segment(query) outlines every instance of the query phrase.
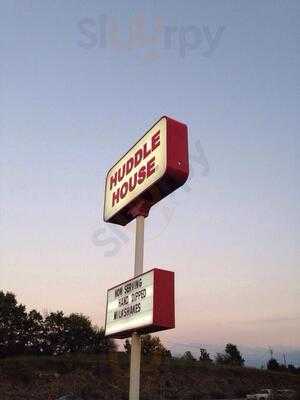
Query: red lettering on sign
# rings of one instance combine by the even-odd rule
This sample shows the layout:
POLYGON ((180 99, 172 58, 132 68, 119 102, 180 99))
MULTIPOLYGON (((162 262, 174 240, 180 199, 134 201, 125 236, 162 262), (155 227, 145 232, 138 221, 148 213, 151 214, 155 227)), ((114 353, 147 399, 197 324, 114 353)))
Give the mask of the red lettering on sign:
POLYGON ((123 178, 125 174, 125 170, 126 164, 124 164, 118 171, 118 182, 120 182, 123 178))
POLYGON ((160 144, 160 131, 159 131, 153 135, 152 138, 152 151, 156 149, 160 144))
POLYGON ((129 180, 124 182, 122 186, 112 193, 112 206, 116 205, 119 201, 120 199, 124 199, 128 193, 128 192, 132 192, 136 187, 137 185, 141 185, 145 180, 145 179, 149 177, 154 173, 155 173, 155 157, 152 157, 147 163, 146 165, 141 167, 138 172, 135 172, 129 179, 129 180))
POLYGON ((117 173, 116 173, 110 177, 110 191, 114 185, 115 187, 117 183, 117 173))
POLYGON ((134 166, 134 158, 131 157, 126 163, 126 175, 128 175, 132 170, 134 166))
POLYGON ((143 154, 142 149, 140 149, 135 153, 134 162, 134 166, 137 167, 139 165, 143 158, 143 154))
POLYGON ((155 171, 155 157, 152 158, 152 159, 148 161, 147 166, 147 178, 152 175, 155 171))
POLYGON ((139 171, 138 176, 138 184, 142 184, 144 181, 146 177, 146 167, 144 166, 143 165, 139 171))
POLYGON ((118 187, 117 191, 113 192, 112 197, 112 206, 116 205, 115 204, 119 202, 119 196, 120 190, 118 187))
MULTIPOLYGON (((135 152, 133 157, 130 157, 110 178, 110 190, 123 180, 125 176, 129 175, 133 170, 135 168, 144 160, 156 149, 160 146, 160 131, 157 131, 154 135, 135 152)), ((142 167, 137 173, 136 177, 129 183, 127 190, 131 191, 135 189, 136 183, 136 179, 139 185, 144 181, 145 177, 152 175, 155 171, 154 165, 152 165, 153 159, 147 165, 142 167)), ((120 201, 116 196, 115 201, 116 202, 120 201)), ((121 199, 123 193, 121 188, 121 199)), ((125 191, 125 187, 123 190, 125 191)))
POLYGON ((132 175, 129 179, 129 192, 131 192, 135 189, 137 182, 137 173, 135 173, 133 177, 132 175))
POLYGON ((121 188, 120 192, 120 196, 122 200, 126 195, 128 191, 128 182, 124 182, 124 183, 121 188))
POLYGON ((151 149, 148 148, 147 143, 148 142, 146 142, 143 147, 143 156, 144 160, 151 152, 151 149))

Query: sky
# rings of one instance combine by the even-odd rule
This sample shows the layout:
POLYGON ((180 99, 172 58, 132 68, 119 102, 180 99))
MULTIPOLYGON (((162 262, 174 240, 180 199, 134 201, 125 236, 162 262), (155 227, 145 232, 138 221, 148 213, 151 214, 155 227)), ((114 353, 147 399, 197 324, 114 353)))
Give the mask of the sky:
POLYGON ((134 252, 134 221, 124 228, 104 223, 102 219, 105 173, 163 114, 188 124, 191 175, 186 185, 153 207, 146 221, 144 270, 159 267, 176 271, 176 329, 159 334, 164 341, 173 345, 185 343, 219 345, 231 342, 244 346, 300 348, 299 193, 299 90, 300 84, 299 25, 300 3, 296 1, 191 1, 187 2, 161 1, 48 1, 10 1, 1 2, 0 77, 0 289, 15 292, 19 301, 42 312, 59 310, 84 313, 100 326, 104 324, 107 289, 133 276, 134 252))

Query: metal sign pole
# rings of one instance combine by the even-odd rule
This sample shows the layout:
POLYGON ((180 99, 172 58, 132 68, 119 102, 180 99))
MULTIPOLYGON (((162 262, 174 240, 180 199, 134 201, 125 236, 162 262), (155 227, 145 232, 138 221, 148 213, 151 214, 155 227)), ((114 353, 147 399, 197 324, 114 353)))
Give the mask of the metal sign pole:
MULTIPOLYGON (((133 333, 132 337, 131 346, 131 353, 130 376, 130 385, 129 400, 139 400, 140 384, 140 370, 141 348, 141 337, 137 333, 133 333)), ((134 277, 143 273, 143 265, 144 243, 144 223, 145 217, 142 215, 138 215, 136 219, 136 226, 135 249, 135 256, 134 277)))

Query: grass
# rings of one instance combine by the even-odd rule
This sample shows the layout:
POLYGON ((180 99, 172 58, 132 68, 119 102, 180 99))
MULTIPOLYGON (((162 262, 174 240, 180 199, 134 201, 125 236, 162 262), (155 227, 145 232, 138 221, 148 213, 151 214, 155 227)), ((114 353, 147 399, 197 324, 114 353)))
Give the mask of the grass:
MULTIPOLYGON (((0 400, 55 400, 60 396, 71 393, 79 396, 86 400, 128 400, 129 371, 129 360, 125 353, 113 353, 106 355, 89 355, 85 354, 67 355, 56 357, 19 357, 0 360, 0 400)), ((282 388, 290 388, 300 391, 300 376, 287 373, 279 373, 259 370, 254 368, 220 367, 213 365, 201 365, 200 363, 177 360, 164 361, 155 357, 143 361, 141 371, 141 400, 197 400, 229 398, 239 398, 264 387, 277 389, 282 388)))

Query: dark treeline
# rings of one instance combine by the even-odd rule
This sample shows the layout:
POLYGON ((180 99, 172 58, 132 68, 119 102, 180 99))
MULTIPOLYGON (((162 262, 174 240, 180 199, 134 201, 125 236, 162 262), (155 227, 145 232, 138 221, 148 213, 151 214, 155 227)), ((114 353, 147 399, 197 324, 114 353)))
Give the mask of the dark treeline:
POLYGON ((112 351, 116 348, 114 341, 105 337, 103 329, 93 326, 89 318, 81 314, 74 313, 67 316, 61 311, 48 313, 48 315, 42 316, 38 311, 34 310, 27 312, 25 306, 17 303, 16 296, 12 293, 0 291, 0 357, 20 355, 56 355, 79 352, 84 353, 98 353, 112 351))
MULTIPOLYGON (((81 314, 73 313, 67 316, 62 311, 52 312, 43 316, 36 310, 27 311, 25 306, 17 302, 16 297, 13 293, 0 291, 0 357, 4 357, 20 355, 60 355, 68 353, 105 353, 118 350, 114 340, 105 337, 104 329, 93 326, 89 318, 81 314)), ((142 335, 142 356, 148 359, 155 355, 165 359, 172 359, 194 364, 244 367, 245 360, 236 345, 230 343, 226 345, 223 353, 217 353, 213 359, 205 348, 200 349, 200 356, 197 360, 190 351, 186 351, 181 357, 174 357, 169 350, 164 347, 158 336, 142 335)), ((271 358, 266 365, 268 370, 287 372, 299 374, 300 370, 293 365, 280 365, 275 358, 271 358)), ((131 347, 130 339, 126 339, 123 350, 130 355, 131 347)))

